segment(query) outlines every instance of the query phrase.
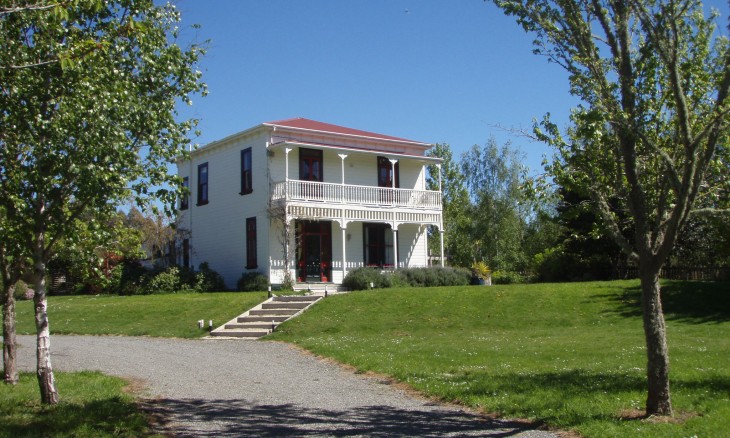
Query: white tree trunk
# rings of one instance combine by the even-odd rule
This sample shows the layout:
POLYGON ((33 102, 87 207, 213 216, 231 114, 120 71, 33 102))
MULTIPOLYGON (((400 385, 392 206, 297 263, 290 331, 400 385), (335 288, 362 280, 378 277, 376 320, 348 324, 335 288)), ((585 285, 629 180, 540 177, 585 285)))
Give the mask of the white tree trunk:
POLYGON ((15 304, 14 295, 15 285, 4 285, 3 286, 3 349, 4 381, 5 383, 14 385, 18 383, 18 373, 16 361, 16 340, 15 317, 15 304))
POLYGON ((35 290, 34 300, 35 308, 35 319, 37 334, 37 377, 41 394, 41 402, 47 404, 54 404, 58 403, 58 395, 51 363, 50 336, 49 322, 48 318, 47 309, 46 287, 45 280, 46 268, 45 263, 42 258, 37 256, 34 265, 33 277, 35 290))

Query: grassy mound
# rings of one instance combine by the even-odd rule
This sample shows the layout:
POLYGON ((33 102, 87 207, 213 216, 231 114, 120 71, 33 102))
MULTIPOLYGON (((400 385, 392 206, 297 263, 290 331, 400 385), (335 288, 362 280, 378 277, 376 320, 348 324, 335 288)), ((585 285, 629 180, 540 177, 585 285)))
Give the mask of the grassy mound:
POLYGON ((524 418, 564 430, 573 430, 585 436, 726 436, 730 422, 730 285, 726 283, 665 282, 663 296, 668 329, 673 401, 676 413, 673 419, 644 419, 641 415, 645 399, 645 348, 639 304, 640 289, 637 281, 609 282, 417 289, 409 288, 354 293, 331 297, 296 319, 284 324, 269 338, 293 342, 317 354, 333 358, 362 370, 386 374, 430 395, 508 417, 524 418))

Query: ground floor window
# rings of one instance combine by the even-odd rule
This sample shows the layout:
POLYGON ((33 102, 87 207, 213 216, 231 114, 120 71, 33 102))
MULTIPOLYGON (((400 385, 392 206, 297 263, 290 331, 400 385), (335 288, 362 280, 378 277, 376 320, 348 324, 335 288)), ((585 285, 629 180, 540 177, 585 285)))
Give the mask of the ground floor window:
POLYGON ((190 244, 189 239, 184 239, 182 243, 182 249, 183 267, 189 269, 190 267, 190 244))
POLYGON ((246 269, 253 269, 257 268, 257 238, 256 221, 256 217, 246 218, 246 248, 247 258, 246 269))
POLYGON ((390 225, 381 223, 363 223, 364 262, 366 266, 381 267, 394 267, 394 248, 393 233, 390 225))

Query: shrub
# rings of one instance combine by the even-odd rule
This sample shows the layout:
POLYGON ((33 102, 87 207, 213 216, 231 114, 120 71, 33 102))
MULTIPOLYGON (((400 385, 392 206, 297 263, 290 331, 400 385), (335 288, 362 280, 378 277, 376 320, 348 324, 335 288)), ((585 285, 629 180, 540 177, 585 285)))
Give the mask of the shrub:
POLYGON ((247 272, 243 273, 237 284, 237 290, 242 292, 265 291, 267 290, 269 285, 269 281, 267 277, 259 272, 247 272))
POLYGON ((348 273, 343 281, 343 286, 351 290, 366 290, 371 288, 370 286, 372 282, 374 288, 387 288, 392 286, 391 275, 382 275, 379 268, 364 267, 355 269, 349 272, 348 273))
POLYGON ((342 285, 352 290, 363 290, 370 289, 371 282, 374 288, 403 287, 427 287, 468 285, 471 277, 470 271, 462 268, 442 267, 419 267, 417 268, 405 268, 382 273, 376 268, 359 268, 349 272, 342 285))
POLYGON ((182 284, 180 278, 180 270, 176 267, 171 267, 163 271, 159 272, 148 280, 144 284, 140 289, 140 293, 145 295, 152 294, 167 294, 179 292, 181 289, 182 284))
POLYGON ((227 290, 223 277, 216 271, 210 268, 207 262, 205 262, 200 264, 199 268, 199 272, 195 274, 194 284, 191 284, 192 288, 193 289, 199 292, 206 292, 223 291, 227 290))
POLYGON ((530 283, 530 278, 526 275, 522 274, 518 272, 510 271, 493 271, 492 278, 493 284, 511 284, 530 283))
POLYGON ((420 268, 406 268, 395 271, 393 282, 403 286, 420 287, 452 286, 469 285, 471 275, 470 271, 462 268, 442 267, 422 267, 420 268), (394 278, 398 278, 397 282, 394 278))
POLYGON ((28 285, 24 281, 20 280, 15 284, 14 293, 14 298, 17 300, 32 300, 34 296, 34 290, 28 287, 28 285))
POLYGON ((138 261, 126 260, 112 269, 108 285, 106 292, 122 295, 136 295, 142 293, 141 288, 143 284, 147 281, 150 274, 148 270, 143 267, 138 261))

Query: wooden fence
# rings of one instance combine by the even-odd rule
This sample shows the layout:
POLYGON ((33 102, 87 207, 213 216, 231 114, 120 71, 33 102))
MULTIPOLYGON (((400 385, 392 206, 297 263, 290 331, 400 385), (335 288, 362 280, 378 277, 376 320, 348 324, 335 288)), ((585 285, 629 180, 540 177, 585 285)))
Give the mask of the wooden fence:
MULTIPOLYGON (((660 272, 660 278, 666 279, 679 280, 712 281, 726 281, 730 280, 730 267, 712 267, 708 268, 688 267, 664 267, 660 272)), ((621 278, 639 278, 638 268, 633 267, 621 269, 621 278)))

